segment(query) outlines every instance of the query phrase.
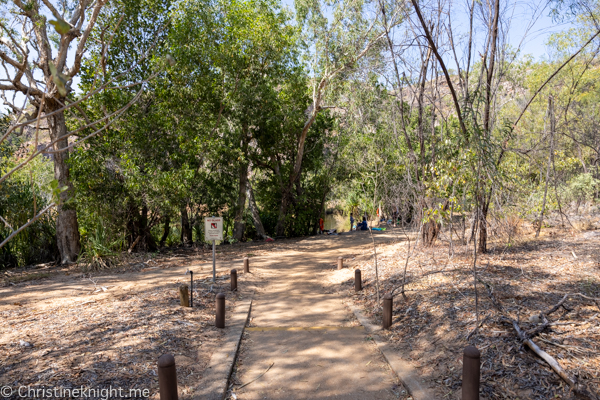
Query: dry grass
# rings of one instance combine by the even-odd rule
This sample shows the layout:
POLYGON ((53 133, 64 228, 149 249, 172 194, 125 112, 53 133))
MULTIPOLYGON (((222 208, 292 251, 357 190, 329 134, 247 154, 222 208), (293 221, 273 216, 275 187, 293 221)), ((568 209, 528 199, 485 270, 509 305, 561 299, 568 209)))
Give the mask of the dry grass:
POLYGON ((597 228, 596 227, 591 220, 587 219, 585 220, 576 221, 572 222, 573 226, 577 231, 582 232, 587 231, 594 230, 597 228))

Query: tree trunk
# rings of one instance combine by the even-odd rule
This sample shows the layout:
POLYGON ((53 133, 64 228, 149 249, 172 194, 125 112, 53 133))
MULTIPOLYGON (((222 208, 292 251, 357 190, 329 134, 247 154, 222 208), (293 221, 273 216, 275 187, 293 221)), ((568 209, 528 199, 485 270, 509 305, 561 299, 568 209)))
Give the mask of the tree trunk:
POLYGON ((127 226, 129 232, 130 244, 128 251, 129 253, 136 249, 141 252, 148 251, 156 251, 158 247, 150 231, 150 227, 148 225, 148 208, 145 204, 141 209, 141 213, 138 212, 138 207, 130 204, 130 215, 127 226))
POLYGON ((150 228, 148 224, 148 206, 144 205, 141 213, 139 227, 139 233, 143 238, 143 246, 142 251, 157 251, 158 247, 153 236, 150 231, 150 228))
POLYGON ((170 232, 170 217, 168 214, 165 218, 163 234, 160 240, 159 246, 162 247, 163 247, 167 239, 170 232))
POLYGON ((187 204, 182 206, 180 210, 181 214, 181 243, 185 245, 191 245, 193 242, 192 234, 192 230, 189 221, 187 209, 187 204))
MULTIPOLYGON (((489 55, 489 61, 487 66, 486 89, 486 94, 483 121, 484 132, 489 140, 493 125, 491 119, 492 95, 492 85, 495 63, 498 34, 499 12, 499 0, 495 0, 494 7, 494 18, 490 27, 491 43, 491 47, 489 55)), ((494 184, 490 183, 490 187, 489 196, 481 195, 479 204, 481 211, 479 215, 480 219, 478 224, 479 228, 479 238, 478 251, 483 254, 487 252, 487 215, 494 184)), ((486 158, 485 149, 482 157, 486 158)), ((482 180, 478 173, 478 180, 482 180)), ((486 188, 482 181, 483 188, 486 188)), ((484 194, 485 189, 481 189, 484 194)))
POLYGON ((247 188, 247 193, 249 206, 252 216, 254 223, 255 228, 260 239, 266 239, 266 234, 262 222, 260 218, 259 211, 254 198, 253 191, 252 187, 250 183, 248 183, 247 188))
POLYGON ((245 229, 244 213, 246 202, 246 198, 248 186, 248 164, 241 164, 239 172, 239 192, 238 201, 234 222, 233 238, 241 242, 245 229))
POLYGON ((487 253, 487 217, 489 205, 489 200, 486 200, 481 206, 481 211, 479 215, 480 218, 478 222, 479 231, 479 235, 478 250, 481 254, 487 253))
POLYGON ((287 190, 283 192, 279 210, 278 221, 276 227, 276 236, 279 237, 285 236, 285 221, 287 213, 289 202, 289 195, 287 190))
MULTIPOLYGON (((69 151, 65 150, 53 154, 54 170, 54 177, 58 182, 60 187, 66 187, 68 189, 59 194, 60 202, 57 208, 56 231, 57 242, 61 264, 74 263, 77 259, 81 250, 80 237, 78 226, 77 214, 74 202, 68 203, 74 196, 74 189, 69 177, 69 167, 67 162, 69 157, 69 151)), ((51 140, 55 140, 66 135, 67 131, 63 112, 59 112, 49 119, 50 131, 51 140)), ((54 146, 55 151, 68 147, 68 138, 59 139, 54 146)), ((61 106, 55 103, 54 107, 49 107, 49 111, 57 110, 61 106)))
POLYGON ((426 246, 432 246, 439 235, 440 229, 440 224, 431 217, 423 226, 422 236, 423 244, 426 246))
POLYGON ((551 141, 550 144, 550 151, 548 156, 545 187, 542 205, 541 209, 535 237, 539 237, 540 232, 543 222, 544 216, 544 212, 546 205, 547 194, 550 169, 554 150, 554 138, 555 122, 553 105, 552 101, 552 97, 550 95, 549 100, 550 128, 551 141))

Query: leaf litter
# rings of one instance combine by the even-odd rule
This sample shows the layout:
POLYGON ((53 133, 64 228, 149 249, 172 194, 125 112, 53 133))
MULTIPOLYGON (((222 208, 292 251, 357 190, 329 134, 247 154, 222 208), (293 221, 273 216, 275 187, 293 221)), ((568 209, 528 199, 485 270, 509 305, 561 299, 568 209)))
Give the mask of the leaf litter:
MULTIPOLYGON (((454 255, 449 257, 449 241, 439 241, 431 247, 417 246, 409 260, 404 297, 400 293, 408 245, 399 235, 393 243, 377 244, 378 266, 381 295, 394 292, 393 324, 390 330, 383 333, 400 355, 416 364, 419 372, 438 393, 439 398, 461 399, 462 353, 467 344, 475 345, 481 352, 481 399, 506 399, 595 398, 600 391, 600 302, 596 300, 600 297, 600 257, 597 252, 600 242, 599 238, 553 230, 541 238, 526 238, 509 246, 497 242, 488 254, 478 255, 477 265, 479 304, 479 326, 476 319, 472 269, 472 246, 454 246, 454 255), (540 348, 554 358, 588 396, 577 393, 551 369, 549 365, 522 344, 512 325, 506 322, 507 316, 517 322, 540 348), (548 316, 547 326, 535 318, 559 303, 565 294, 574 294, 548 316), (501 304, 506 315, 502 314, 494 305, 492 298, 501 304)), ((346 268, 328 273, 329 283, 362 309, 379 325, 382 321, 382 308, 376 304, 375 272, 372 246, 365 246, 361 255, 347 255, 344 260, 346 268), (354 268, 362 269, 363 292, 354 293, 354 268)))

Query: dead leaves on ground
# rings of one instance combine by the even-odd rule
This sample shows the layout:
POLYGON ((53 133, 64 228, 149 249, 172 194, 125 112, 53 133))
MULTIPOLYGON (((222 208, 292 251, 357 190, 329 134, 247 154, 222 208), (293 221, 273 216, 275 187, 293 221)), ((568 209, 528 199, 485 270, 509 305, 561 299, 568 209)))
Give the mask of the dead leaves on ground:
MULTIPOLYGON (((418 247, 410 259, 405 290, 406 300, 399 293, 407 251, 406 242, 377 246, 381 296, 395 290, 393 325, 386 335, 399 351, 419 365, 421 374, 438 388, 440 398, 460 398, 462 368, 461 361, 463 348, 470 343, 476 345, 482 353, 482 397, 488 399, 525 399, 576 398, 569 387, 548 365, 523 346, 510 326, 502 322, 501 314, 494 306, 483 284, 478 281, 479 313, 480 328, 467 340, 476 325, 471 248, 454 246, 455 257, 449 258, 448 243, 441 243, 429 248, 418 247)), ((597 251, 600 239, 562 234, 543 239, 526 241, 519 245, 509 247, 499 244, 488 255, 478 256, 478 277, 492 286, 496 297, 510 318, 516 319, 525 330, 534 331, 538 325, 529 317, 549 309, 567 293, 581 293, 589 297, 600 297, 600 266, 597 251)), ((539 347, 556 359, 564 369, 591 393, 600 393, 600 322, 598 305, 588 299, 575 296, 566 300, 564 306, 552 315, 550 326, 534 339, 539 347)), ((376 305, 374 261, 372 249, 365 248, 364 253, 351 262, 348 270, 331 272, 330 281, 367 310, 377 322, 381 324, 381 308, 376 305), (352 288, 354 267, 362 270, 364 291, 356 295, 352 288)))

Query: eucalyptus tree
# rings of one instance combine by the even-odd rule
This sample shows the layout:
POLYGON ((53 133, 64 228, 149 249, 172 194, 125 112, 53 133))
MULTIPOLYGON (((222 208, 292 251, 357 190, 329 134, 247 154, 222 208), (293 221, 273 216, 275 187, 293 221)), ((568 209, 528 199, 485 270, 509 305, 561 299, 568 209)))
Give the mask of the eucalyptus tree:
MULTIPOLYGON (((429 81, 442 82, 445 87, 438 91, 448 99, 445 108, 441 102, 429 101, 442 119, 457 118, 458 128, 463 138, 463 148, 469 149, 468 161, 474 173, 474 180, 470 181, 472 198, 474 204, 472 234, 479 232, 478 251, 487 252, 488 222, 487 218, 494 195, 504 182, 502 170, 502 164, 519 127, 519 123, 532 102, 546 85, 580 52, 580 48, 561 64, 534 89, 528 93, 515 86, 509 75, 519 58, 520 46, 511 47, 508 41, 508 30, 515 21, 506 11, 511 7, 519 7, 518 3, 502 3, 497 0, 482 2, 469 2, 463 14, 468 16, 468 27, 462 31, 454 27, 454 3, 422 2, 411 0, 414 16, 409 19, 418 33, 423 35, 437 67, 432 70, 429 81), (518 111, 512 115, 516 100, 523 102, 524 106, 517 105, 518 111), (449 106, 453 115, 444 115, 449 106), (455 67, 455 72, 450 71, 449 66, 455 67)), ((546 9, 540 5, 533 5, 529 11, 530 19, 526 23, 526 32, 530 31, 539 17, 546 9)), ((583 46, 587 46, 600 32, 596 31, 583 46)), ((396 54, 399 60, 405 58, 396 54)))
MULTIPOLYGON (((110 80, 95 86, 91 92, 78 93, 74 86, 86 54, 91 47, 98 46, 108 49, 121 20, 120 3, 116 2, 79 0, 73 1, 34 0, 25 2, 15 0, 11 3, 1 2, 2 16, 0 20, 0 61, 3 67, 0 73, 0 88, 5 105, 9 107, 15 117, 14 123, 1 138, 0 142, 5 140, 13 130, 29 126, 35 127, 35 146, 30 155, 0 178, 0 183, 43 152, 52 154, 57 189, 56 200, 30 220, 30 224, 52 207, 57 206, 56 234, 61 263, 75 262, 80 251, 80 240, 76 208, 73 202, 74 190, 69 174, 69 154, 72 148, 87 137, 81 137, 76 141, 71 139, 87 128, 93 128, 87 136, 96 134, 112 123, 125 109, 104 115, 99 119, 89 119, 80 106, 80 102, 91 95, 103 91, 110 85, 110 80), (68 131, 66 121, 67 112, 85 122, 77 130, 68 131), (39 129, 48 129, 51 143, 37 147, 39 129), (101 41, 91 40, 92 36, 101 41), (102 32, 95 36, 97 30, 102 32)), ((2 245, 25 227, 23 225, 4 241, 2 245)), ((130 71, 138 65, 132 65, 130 71)))

